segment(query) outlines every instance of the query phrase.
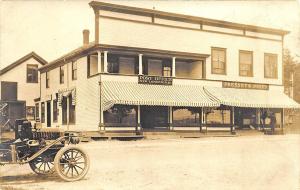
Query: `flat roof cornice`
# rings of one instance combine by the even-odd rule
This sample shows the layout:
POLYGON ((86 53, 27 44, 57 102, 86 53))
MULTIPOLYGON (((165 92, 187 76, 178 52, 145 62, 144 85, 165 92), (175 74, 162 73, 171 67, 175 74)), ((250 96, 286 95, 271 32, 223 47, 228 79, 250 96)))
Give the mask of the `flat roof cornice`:
POLYGON ((153 16, 166 19, 186 22, 193 23, 199 23, 212 26, 228 28, 235 29, 245 30, 253 32, 257 32, 262 33, 280 35, 285 35, 289 33, 289 31, 271 28, 252 25, 248 25, 244 24, 236 23, 220 20, 211 19, 207 18, 187 15, 162 11, 155 10, 151 9, 141 8, 128 6, 95 1, 91 1, 89 4, 95 11, 98 10, 104 10, 123 13, 139 15, 146 16, 153 16))

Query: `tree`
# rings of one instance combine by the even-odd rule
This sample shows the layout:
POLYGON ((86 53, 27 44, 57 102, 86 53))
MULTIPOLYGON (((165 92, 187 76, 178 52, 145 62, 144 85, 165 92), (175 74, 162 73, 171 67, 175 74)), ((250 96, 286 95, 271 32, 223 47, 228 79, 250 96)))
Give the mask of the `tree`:
POLYGON ((285 93, 291 97, 293 97, 294 79, 295 69, 297 65, 297 63, 294 59, 294 58, 291 54, 289 49, 284 49, 283 58, 283 81, 284 89, 285 93))

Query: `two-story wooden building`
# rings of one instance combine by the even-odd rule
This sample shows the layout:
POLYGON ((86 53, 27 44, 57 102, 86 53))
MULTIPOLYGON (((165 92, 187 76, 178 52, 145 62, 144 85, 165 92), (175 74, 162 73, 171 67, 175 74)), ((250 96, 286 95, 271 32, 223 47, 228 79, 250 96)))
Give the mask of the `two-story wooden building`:
POLYGON ((15 119, 26 118, 30 120, 35 120, 35 112, 36 112, 34 99, 40 97, 40 85, 39 81, 40 77, 38 70, 39 68, 47 63, 44 59, 34 52, 31 52, 7 66, 0 71, 0 108, 1 112, 0 117, 0 126, 8 122, 9 121, 13 126, 15 119))
POLYGON ((91 131, 132 130, 199 130, 203 126, 240 126, 251 125, 256 127, 261 124, 260 116, 267 112, 272 112, 276 114, 278 125, 283 125, 282 114, 283 108, 296 108, 300 106, 283 93, 282 76, 282 54, 284 37, 289 31, 235 23, 211 19, 141 8, 92 1, 88 4, 93 8, 95 15, 95 41, 89 42, 89 30, 83 30, 83 46, 55 60, 41 68, 41 97, 38 103, 40 108, 39 115, 44 127, 58 127, 69 130, 91 131))

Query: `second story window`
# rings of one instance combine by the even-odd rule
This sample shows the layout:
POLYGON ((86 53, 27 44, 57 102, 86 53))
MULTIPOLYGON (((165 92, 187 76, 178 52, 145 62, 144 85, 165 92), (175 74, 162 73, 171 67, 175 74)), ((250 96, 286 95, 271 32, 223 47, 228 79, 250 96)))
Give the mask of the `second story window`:
POLYGON ((239 75, 241 76, 252 77, 253 75, 253 52, 251 51, 246 51, 240 50, 239 53, 239 75))
POLYGON ((50 80, 49 72, 46 72, 46 88, 49 88, 49 84, 50 80))
POLYGON ((221 74, 225 75, 226 73, 226 49, 224 48, 212 48, 211 56, 212 61, 211 63, 212 65, 211 70, 212 74, 221 74))
POLYGON ((107 69, 109 73, 119 73, 119 60, 118 56, 111 54, 109 55, 108 56, 108 62, 107 69))
POLYGON ((27 83, 38 83, 38 65, 27 65, 27 83))
POLYGON ((164 66, 163 69, 163 76, 168 77, 172 76, 171 75, 171 67, 169 66, 164 66))
POLYGON ((72 80, 77 80, 77 62, 72 62, 72 80))
POLYGON ((264 74, 265 78, 277 78, 278 76, 278 72, 277 59, 277 55, 275 54, 265 53, 264 58, 264 74))
POLYGON ((165 60, 163 63, 163 73, 162 73, 164 77, 170 77, 172 75, 171 71, 172 73, 171 62, 165 60))
POLYGON ((88 73, 87 72, 88 77, 95 75, 98 73, 98 58, 97 54, 91 54, 93 55, 88 55, 87 58, 87 71, 88 73))
POLYGON ((64 82, 64 66, 61 66, 60 69, 60 84, 63 84, 64 82))

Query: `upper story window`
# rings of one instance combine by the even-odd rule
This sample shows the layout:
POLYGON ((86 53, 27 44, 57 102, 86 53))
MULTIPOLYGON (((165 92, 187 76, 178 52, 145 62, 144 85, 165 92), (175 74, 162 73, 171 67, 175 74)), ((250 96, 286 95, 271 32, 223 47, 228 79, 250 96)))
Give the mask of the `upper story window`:
POLYGON ((61 66, 60 69, 60 84, 63 84, 64 82, 64 66, 61 66))
POLYGON ((38 65, 27 65, 27 83, 38 83, 38 65))
POLYGON ((171 61, 171 59, 167 59, 151 58, 146 58, 142 61, 144 61, 143 66, 143 72, 145 75, 156 76, 161 76, 170 77, 172 72, 171 61))
POLYGON ((205 70, 204 65, 204 61, 202 60, 192 60, 176 59, 175 68, 176 66, 175 73, 176 71, 176 76, 177 78, 181 78, 198 79, 205 78, 204 73, 205 70))
POLYGON ((90 76, 96 75, 98 72, 98 55, 96 54, 91 54, 93 55, 88 55, 87 58, 87 74, 88 78, 90 76))
POLYGON ((253 53, 252 51, 248 51, 240 50, 239 53, 239 75, 241 76, 252 77, 253 75, 253 53))
POLYGON ((137 56, 129 55, 108 54, 108 72, 111 73, 116 73, 128 75, 133 75, 138 73, 138 58, 137 56))
POLYGON ((75 62, 72 62, 72 80, 77 80, 77 62, 73 61, 75 62))
POLYGON ((224 48, 212 48, 211 57, 212 61, 211 62, 212 66, 211 70, 212 74, 221 74, 225 75, 226 73, 226 49, 224 48))
POLYGON ((116 55, 110 54, 109 53, 108 58, 107 62, 108 60, 107 71, 110 73, 119 73, 119 57, 116 55))
POLYGON ((163 76, 168 77, 172 76, 171 75, 171 67, 169 66, 163 66, 163 76))
POLYGON ((49 84, 50 80, 49 72, 46 72, 46 88, 49 88, 49 84))
POLYGON ((277 78, 278 76, 278 68, 277 63, 278 65, 277 61, 278 63, 277 55, 275 54, 265 53, 264 58, 264 74, 265 78, 277 78))

